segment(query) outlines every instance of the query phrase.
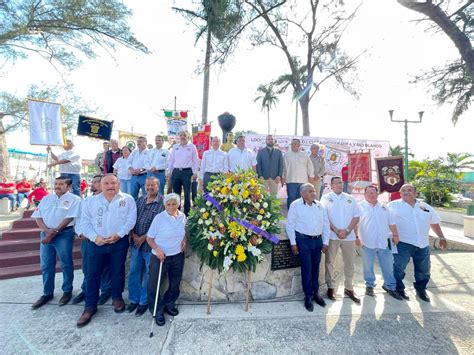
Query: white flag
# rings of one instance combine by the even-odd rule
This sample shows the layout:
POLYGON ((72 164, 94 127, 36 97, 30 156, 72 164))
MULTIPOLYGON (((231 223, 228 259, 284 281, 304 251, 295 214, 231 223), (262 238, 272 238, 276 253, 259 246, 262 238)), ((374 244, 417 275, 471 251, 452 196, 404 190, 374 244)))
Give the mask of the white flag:
POLYGON ((35 145, 63 145, 64 143, 62 131, 61 108, 60 104, 32 100, 28 100, 30 135, 30 144, 35 145))

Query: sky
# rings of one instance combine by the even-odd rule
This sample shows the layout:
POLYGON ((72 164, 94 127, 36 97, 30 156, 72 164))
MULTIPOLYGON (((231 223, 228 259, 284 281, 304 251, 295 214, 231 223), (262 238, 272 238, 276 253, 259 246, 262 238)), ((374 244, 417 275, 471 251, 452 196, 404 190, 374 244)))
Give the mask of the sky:
MULTIPOLYGON (((434 158, 449 152, 474 152, 472 140, 474 108, 465 113, 455 127, 451 121, 452 105, 438 107, 431 99, 430 87, 425 84, 409 84, 415 75, 434 66, 439 66, 459 56, 457 50, 445 35, 426 32, 426 24, 416 22, 417 14, 399 5, 396 1, 366 0, 346 32, 341 45, 349 54, 356 55, 367 49, 359 61, 355 86, 361 98, 357 99, 332 83, 325 83, 310 102, 310 127, 312 136, 383 140, 388 140, 391 146, 404 145, 404 124, 390 122, 388 111, 393 108, 395 120, 418 120, 418 111, 424 111, 422 124, 409 124, 409 147, 417 159, 434 158)), ((204 58, 204 42, 195 46, 194 28, 172 10, 171 6, 186 6, 190 1, 164 0, 153 2, 145 0, 124 1, 134 12, 129 24, 137 38, 150 49, 151 54, 144 54, 121 48, 111 56, 99 51, 99 58, 84 61, 82 66, 62 76, 66 81, 74 84, 77 95, 100 110, 83 114, 114 121, 114 130, 126 130, 146 134, 151 142, 155 134, 166 132, 162 109, 173 109, 175 96, 178 110, 190 110, 190 123, 200 123, 203 79, 198 69, 204 58)), ((213 133, 221 135, 216 116, 226 111, 235 115, 237 119, 235 130, 252 130, 262 134, 267 133, 267 119, 259 104, 254 102, 257 87, 274 79, 288 70, 285 58, 276 48, 253 47, 242 37, 237 50, 224 66, 214 68, 211 73, 209 120, 213 125, 213 133)), ((25 95, 29 84, 56 83, 62 79, 49 63, 34 57, 4 65, 0 85, 0 90, 25 95)), ((279 102, 271 112, 271 133, 285 135, 295 133, 295 104, 289 93, 281 96, 279 102)), ((20 131, 7 135, 7 147, 39 152, 45 148, 29 145, 29 131, 20 131)), ((75 139, 76 145, 82 152, 83 158, 93 158, 100 149, 101 142, 81 137, 75 139)), ((302 134, 301 119, 298 123, 298 135, 302 134)))

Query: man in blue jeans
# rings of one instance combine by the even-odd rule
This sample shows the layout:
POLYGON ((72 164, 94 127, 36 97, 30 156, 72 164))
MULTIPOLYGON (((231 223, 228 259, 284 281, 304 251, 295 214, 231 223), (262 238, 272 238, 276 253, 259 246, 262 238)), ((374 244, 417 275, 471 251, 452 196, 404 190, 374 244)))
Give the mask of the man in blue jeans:
POLYGON ((294 201, 291 205, 288 214, 286 229, 293 253, 299 256, 301 263, 301 270, 302 284, 305 296, 304 304, 306 309, 311 312, 313 311, 313 300, 323 308, 326 304, 319 294, 319 271, 321 256, 321 252, 326 252, 329 244, 330 224, 326 211, 322 204, 316 200, 317 194, 315 188, 312 184, 306 183, 301 186, 300 193, 302 197, 294 201))
POLYGON ((366 286, 366 296, 375 297, 374 289, 376 285, 376 280, 374 270, 375 259, 377 256, 384 282, 382 287, 388 294, 397 299, 402 300, 402 298, 396 291, 396 282, 393 273, 392 243, 391 238, 395 244, 399 241, 398 232, 389 211, 388 207, 378 202, 378 191, 375 186, 370 185, 365 188, 364 194, 365 200, 359 203, 361 214, 358 227, 358 236, 356 236, 356 245, 362 247, 364 278, 366 286))
POLYGON ((136 310, 136 316, 138 317, 144 314, 148 308, 147 286, 148 284, 150 260, 151 256, 151 248, 146 241, 146 235, 155 216, 164 210, 163 199, 159 192, 159 180, 152 176, 147 178, 145 186, 147 195, 140 197, 137 201, 137 222, 131 234, 131 257, 128 284, 129 297, 130 303, 126 310, 130 313, 136 310))
MULTIPOLYGON (((75 231, 81 240, 81 254, 83 259, 82 262, 82 269, 84 277, 81 287, 81 292, 72 299, 72 304, 77 304, 83 302, 85 298, 86 282, 86 276, 88 271, 87 256, 87 241, 80 228, 80 219, 76 219, 75 231)), ((110 299, 111 293, 111 280, 110 267, 106 266, 101 276, 100 289, 100 294, 98 304, 101 305, 105 304, 110 299)), ((91 182, 91 188, 94 197, 102 192, 101 183, 101 179, 102 175, 95 175, 91 182)), ((81 210, 88 208, 88 203, 92 196, 90 196, 82 200, 81 205, 81 210)))
POLYGON ((394 275, 396 282, 397 291, 406 301, 410 298, 405 292, 405 286, 403 282, 405 275, 405 270, 411 258, 413 259, 415 278, 414 287, 419 298, 426 302, 431 302, 426 290, 430 277, 430 260, 429 237, 430 226, 440 240, 440 245, 441 249, 447 248, 447 243, 440 226, 440 218, 433 208, 427 204, 416 199, 416 189, 414 185, 410 184, 405 184, 400 189, 401 200, 397 200, 390 203, 389 207, 394 219, 399 235, 400 242, 397 245, 397 254, 394 254, 394 275))
POLYGON ((54 186, 54 193, 46 196, 42 199, 38 207, 32 215, 41 231, 40 257, 43 280, 43 295, 32 305, 32 309, 37 309, 53 299, 54 289, 54 283, 56 271, 56 256, 60 259, 63 276, 63 283, 62 285, 63 295, 59 301, 61 307, 70 301, 72 294, 74 271, 72 253, 74 238, 74 231, 73 227, 74 221, 79 212, 80 198, 69 192, 71 185, 71 179, 61 176, 55 179, 54 186))
POLYGON ((142 196, 146 196, 145 186, 145 182, 150 166, 150 150, 147 149, 147 141, 145 137, 137 137, 137 149, 133 150, 128 159, 128 168, 131 174, 131 179, 130 184, 131 194, 135 201, 138 199, 140 190, 141 190, 142 196))
POLYGON ((128 236, 130 231, 136 223, 136 205, 134 200, 130 195, 120 192, 118 178, 112 174, 107 174, 101 179, 102 193, 91 198, 86 209, 81 210, 80 223, 80 228, 83 234, 88 238, 87 253, 88 272, 86 276, 85 307, 83 312, 76 324, 79 328, 87 325, 97 311, 101 276, 104 269, 108 264, 111 271, 111 286, 112 304, 116 313, 121 313, 125 311, 125 304, 122 296, 125 279, 125 264, 129 243, 128 236))
POLYGON ((48 164, 48 168, 55 167, 53 166, 59 165, 60 176, 68 177, 72 183, 72 193, 80 197, 80 173, 82 164, 81 163, 81 158, 79 154, 75 152, 74 147, 72 140, 66 140, 66 144, 63 147, 65 151, 57 156, 53 153, 50 146, 47 147, 47 152, 51 154, 52 159, 52 163, 48 164))
POLYGON ((159 192, 162 197, 164 194, 164 190, 166 179, 166 172, 168 160, 169 152, 168 150, 163 148, 163 138, 161 135, 157 135, 155 138, 156 147, 150 150, 150 163, 149 169, 148 176, 152 176, 156 177, 159 181, 159 192))

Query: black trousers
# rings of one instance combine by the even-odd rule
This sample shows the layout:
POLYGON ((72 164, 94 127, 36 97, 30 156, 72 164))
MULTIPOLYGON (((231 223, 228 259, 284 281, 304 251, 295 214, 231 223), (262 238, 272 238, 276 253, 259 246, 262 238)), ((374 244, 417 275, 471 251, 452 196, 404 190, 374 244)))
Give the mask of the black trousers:
POLYGON ((208 183, 212 181, 211 178, 216 175, 219 173, 217 173, 205 172, 204 176, 203 177, 203 188, 204 192, 208 192, 208 191, 207 187, 208 183))
MULTIPOLYGON (((180 284, 181 282, 185 259, 184 252, 171 256, 167 256, 165 260, 162 264, 162 272, 160 286, 162 285, 167 275, 168 276, 169 286, 167 291, 159 296, 157 308, 157 315, 163 314, 165 306, 169 309, 173 308, 177 299, 178 299, 180 292, 180 284)), ((149 309, 153 314, 160 264, 159 259, 152 253, 150 261, 150 265, 148 285, 148 303, 149 309)))
POLYGON ((171 176, 173 187, 173 191, 180 196, 183 188, 184 190, 184 213, 188 216, 190 208, 190 204, 191 182, 193 173, 191 168, 182 169, 174 168, 172 174, 172 178, 171 176))

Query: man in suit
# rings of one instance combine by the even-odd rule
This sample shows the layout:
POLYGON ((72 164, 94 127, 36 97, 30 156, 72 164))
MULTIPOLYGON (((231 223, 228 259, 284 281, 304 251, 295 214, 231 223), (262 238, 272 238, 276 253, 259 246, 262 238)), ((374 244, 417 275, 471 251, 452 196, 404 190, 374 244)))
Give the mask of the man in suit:
POLYGON ((114 139, 113 138, 110 142, 110 149, 104 153, 103 169, 104 173, 105 174, 109 173, 113 173, 113 166, 115 162, 121 155, 121 150, 120 150, 118 141, 114 139))
POLYGON ((266 138, 266 147, 258 151, 257 156, 257 173, 258 177, 262 177, 265 181, 266 185, 269 190, 271 194, 276 195, 278 190, 278 185, 281 181, 281 177, 283 172, 283 157, 282 152, 278 149, 274 147, 274 139, 272 135, 268 135, 266 138))

